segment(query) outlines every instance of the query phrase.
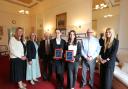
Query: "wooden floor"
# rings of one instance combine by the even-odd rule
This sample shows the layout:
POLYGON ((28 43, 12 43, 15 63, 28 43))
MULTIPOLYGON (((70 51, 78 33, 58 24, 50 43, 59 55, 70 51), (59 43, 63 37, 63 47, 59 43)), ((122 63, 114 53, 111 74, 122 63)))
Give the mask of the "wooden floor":
POLYGON ((116 78, 114 76, 113 81, 113 89, 128 89, 128 87, 125 85, 120 81, 116 78))

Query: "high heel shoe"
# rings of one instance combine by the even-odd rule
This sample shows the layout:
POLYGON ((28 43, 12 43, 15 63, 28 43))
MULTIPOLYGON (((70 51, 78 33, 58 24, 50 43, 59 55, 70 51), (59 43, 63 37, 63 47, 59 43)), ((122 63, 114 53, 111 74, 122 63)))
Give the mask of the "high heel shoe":
POLYGON ((19 89, 25 89, 27 88, 22 85, 19 85, 19 89))
POLYGON ((30 82, 33 86, 35 83, 32 79, 30 82))
POLYGON ((38 82, 40 80, 36 79, 32 79, 36 82, 38 82))
POLYGON ((22 84, 25 88, 27 85, 28 84, 22 83, 22 84))
POLYGON ((28 89, 24 87, 20 88, 18 89, 28 89))

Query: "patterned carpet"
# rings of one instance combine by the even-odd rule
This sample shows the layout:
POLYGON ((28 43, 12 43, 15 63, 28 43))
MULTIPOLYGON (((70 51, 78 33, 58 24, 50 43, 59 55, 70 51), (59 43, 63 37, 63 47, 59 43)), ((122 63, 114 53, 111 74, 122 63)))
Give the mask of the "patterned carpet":
MULTIPOLYGON (((3 56, 5 57, 0 57, 0 89, 18 89, 17 85, 16 84, 11 82, 10 79, 9 74, 10 76, 10 67, 9 69, 10 65, 9 58, 8 56, 3 56)), ((56 87, 55 79, 55 75, 53 72, 52 79, 51 81, 43 81, 42 78, 39 78, 39 82, 34 85, 32 85, 27 81, 26 80, 27 85, 27 89, 55 89, 56 87)), ((94 83, 95 89, 99 89, 99 75, 97 71, 95 74, 95 81, 94 83)), ((81 69, 79 69, 78 78, 78 80, 77 80, 75 89, 80 89, 79 86, 81 78, 81 69)), ((67 84, 66 83, 67 79, 66 81, 67 75, 66 77, 66 73, 65 71, 64 78, 64 86, 66 87, 67 84)), ((90 89, 89 86, 87 86, 83 89, 90 89)), ((88 76, 87 80, 89 78, 88 76)))

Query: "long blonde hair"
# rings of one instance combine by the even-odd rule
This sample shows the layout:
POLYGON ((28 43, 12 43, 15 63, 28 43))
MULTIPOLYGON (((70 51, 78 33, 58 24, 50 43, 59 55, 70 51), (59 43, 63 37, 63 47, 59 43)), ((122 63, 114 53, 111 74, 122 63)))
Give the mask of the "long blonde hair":
POLYGON ((114 38, 115 39, 116 38, 114 30, 111 28, 107 28, 105 34, 106 34, 107 31, 110 31, 111 33, 111 37, 109 38, 105 35, 105 40, 104 47, 105 47, 104 50, 105 53, 106 49, 110 48, 112 46, 114 38))

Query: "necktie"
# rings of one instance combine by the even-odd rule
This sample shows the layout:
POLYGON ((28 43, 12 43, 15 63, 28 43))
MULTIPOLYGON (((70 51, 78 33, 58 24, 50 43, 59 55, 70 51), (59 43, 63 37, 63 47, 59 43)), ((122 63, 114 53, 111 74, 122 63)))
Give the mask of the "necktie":
POLYGON ((89 38, 88 41, 88 47, 87 56, 90 56, 89 50, 90 52, 89 47, 89 38))
POLYGON ((47 56, 49 53, 49 42, 50 41, 46 40, 46 47, 45 45, 46 51, 47 56))

